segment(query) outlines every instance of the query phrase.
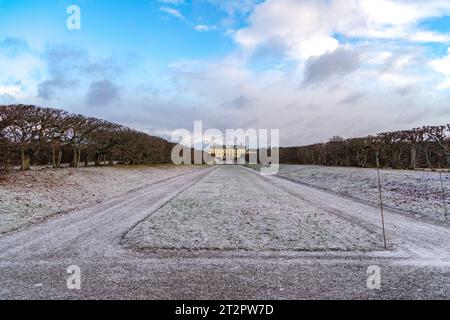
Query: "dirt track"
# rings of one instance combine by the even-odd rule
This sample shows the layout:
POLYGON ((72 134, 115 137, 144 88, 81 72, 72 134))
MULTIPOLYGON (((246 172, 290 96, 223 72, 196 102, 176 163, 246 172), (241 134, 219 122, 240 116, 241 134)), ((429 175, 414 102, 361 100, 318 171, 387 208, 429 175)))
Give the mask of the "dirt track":
MULTIPOLYGON (((53 218, 45 222, 0 238, 0 299, 23 298, 40 299, 80 298, 84 299, 103 298, 134 299, 283 299, 326 298, 349 299, 376 298, 450 298, 450 232, 448 228, 415 220, 393 212, 386 211, 386 222, 390 251, 378 250, 366 252, 348 251, 238 250, 161 250, 139 251, 121 244, 123 237, 138 224, 171 200, 175 201, 205 177, 224 173, 222 168, 213 168, 180 176, 149 186, 130 196, 129 194, 84 210, 53 218), (68 290, 66 286, 66 267, 76 264, 82 269, 82 290, 68 290), (382 290, 370 290, 366 288, 367 268, 371 265, 380 265, 382 272, 382 290)), ((380 236, 379 212, 377 208, 327 192, 275 177, 262 178, 257 173, 241 167, 232 167, 233 174, 244 175, 251 186, 268 185, 277 193, 292 197, 333 217, 332 221, 343 219, 364 229, 369 233, 380 236)), ((209 179, 218 183, 210 185, 211 190, 221 187, 220 180, 209 179)), ((243 192, 238 185, 234 185, 236 194, 243 192)))

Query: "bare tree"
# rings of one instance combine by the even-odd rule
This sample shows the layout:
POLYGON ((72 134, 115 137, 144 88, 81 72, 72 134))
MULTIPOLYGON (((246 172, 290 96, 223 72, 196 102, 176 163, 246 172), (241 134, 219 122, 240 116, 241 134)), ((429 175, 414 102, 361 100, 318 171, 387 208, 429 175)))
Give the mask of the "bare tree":
POLYGON ((10 120, 9 126, 4 129, 6 138, 13 142, 20 150, 21 160, 21 169, 25 171, 30 169, 30 158, 34 147, 38 140, 39 124, 38 110, 35 106, 15 105, 9 107, 10 117, 9 122, 10 120))
POLYGON ((446 161, 445 166, 450 167, 450 124, 446 124, 448 125, 436 126, 430 126, 424 127, 427 133, 433 141, 434 141, 440 146, 446 161))
POLYGON ((91 118, 87 118, 82 115, 69 115, 65 120, 64 124, 66 128, 64 132, 64 140, 72 149, 73 154, 72 156, 72 160, 70 164, 71 167, 78 167, 80 161, 82 148, 87 142, 88 136, 94 129, 92 125, 98 119, 91 118))
POLYGON ((425 133, 423 129, 421 128, 415 128, 411 130, 400 131, 399 133, 401 142, 402 141, 406 141, 409 146, 410 150, 410 158, 409 169, 414 170, 416 169, 417 163, 417 149, 419 144, 423 141, 425 133))
POLYGON ((9 166, 11 149, 12 145, 9 140, 7 136, 7 129, 11 126, 12 114, 12 108, 8 107, 0 107, 0 160, 6 170, 7 170, 9 166))

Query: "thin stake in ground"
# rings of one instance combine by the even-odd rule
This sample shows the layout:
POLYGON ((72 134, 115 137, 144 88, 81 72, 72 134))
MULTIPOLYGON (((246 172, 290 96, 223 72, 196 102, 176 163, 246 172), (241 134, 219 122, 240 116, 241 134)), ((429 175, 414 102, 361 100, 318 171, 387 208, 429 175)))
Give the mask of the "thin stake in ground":
POLYGON ((377 167, 378 180, 379 196, 380 201, 381 215, 382 227, 384 244, 384 248, 387 249, 387 245, 385 229, 384 216, 384 209, 382 195, 381 180, 380 175, 380 171, 378 165, 377 167))
POLYGON ((442 173, 443 172, 439 171, 440 177, 441 186, 443 202, 444 206, 445 214, 445 218, 447 222, 448 220, 448 213, 446 204, 446 200, 444 186, 443 182, 442 173))

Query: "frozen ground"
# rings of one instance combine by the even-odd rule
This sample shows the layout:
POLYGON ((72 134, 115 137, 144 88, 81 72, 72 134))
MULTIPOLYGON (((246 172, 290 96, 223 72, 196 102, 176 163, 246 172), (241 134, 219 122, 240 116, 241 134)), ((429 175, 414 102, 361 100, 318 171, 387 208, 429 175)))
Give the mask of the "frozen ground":
POLYGON ((196 249, 219 250, 255 250, 259 251, 270 250, 344 250, 342 251, 380 249, 378 238, 370 232, 355 224, 317 208, 279 188, 275 188, 264 180, 254 178, 253 173, 239 167, 221 166, 201 181, 178 196, 133 229, 125 238, 126 243, 142 249, 196 249))
POLYGON ((126 166, 78 168, 49 169, 45 168, 35 168, 28 172, 13 171, 7 174, 0 175, 0 234, 43 219, 52 215, 78 209, 98 203, 121 194, 135 190, 151 183, 202 168, 193 166, 154 165, 156 166, 138 166, 134 167, 126 166))
POLYGON ((379 210, 373 205, 275 176, 262 177, 256 171, 239 167, 218 168, 198 170, 165 180, 64 215, 59 215, 9 234, 0 235, 0 299, 258 299, 450 299, 450 228, 407 216, 390 210, 386 210, 386 227, 389 250, 294 251, 293 243, 312 244, 296 233, 287 224, 301 220, 306 226, 298 225, 300 233, 307 226, 314 239, 319 239, 313 232, 325 234, 325 245, 332 238, 340 248, 344 245, 359 248, 374 235, 382 245, 379 210), (140 222, 147 221, 181 199, 189 199, 186 195, 193 195, 197 198, 212 197, 217 191, 229 201, 220 201, 207 213, 202 202, 190 202, 201 210, 200 214, 186 204, 187 211, 200 222, 214 227, 199 234, 191 233, 192 227, 188 221, 179 221, 180 215, 175 211, 173 218, 165 217, 162 221, 184 224, 185 226, 167 226, 171 238, 165 238, 162 248, 170 241, 182 248, 191 245, 191 249, 171 249, 137 250, 123 245, 123 237, 140 222), (69 290, 66 285, 68 275, 66 271, 69 265, 80 265, 82 277, 81 290, 69 290), (381 287, 378 291, 367 288, 368 267, 374 265, 381 267, 381 287), (239 242, 231 242, 233 250, 217 250, 217 245, 229 240, 227 233, 253 250, 238 250, 239 242), (239 218, 234 223, 248 222, 257 230, 237 229, 228 218, 239 218), (245 210, 232 212, 224 211, 233 207, 235 201, 237 209, 254 208, 260 213, 254 214, 245 210), (261 250, 256 238, 261 236, 261 240, 272 239, 275 244, 270 243, 261 250), (198 247, 210 246, 211 250, 193 250, 192 245, 194 239, 199 239, 198 247), (270 194, 289 202, 288 215, 284 216, 285 207, 270 194), (283 232, 270 223, 272 214, 277 216, 276 224, 288 230, 283 232), (279 241, 273 235, 288 236, 296 242, 279 241), (222 231, 212 221, 222 222, 227 232, 222 231), (254 207, 253 199, 258 199, 263 205, 254 207), (265 250, 273 246, 289 250, 265 250), (243 193, 252 201, 245 205, 243 193), (227 216, 213 217, 223 212, 228 212, 227 216), (223 191, 225 187, 232 187, 232 191, 223 191), (219 231, 221 238, 212 233, 219 231), (227 180, 237 180, 238 185, 227 180), (309 210, 314 214, 308 218, 309 210), (175 237, 174 230, 180 231, 175 237))
MULTIPOLYGON (((444 192, 442 192, 440 180, 438 172, 395 170, 380 170, 382 183, 382 191, 384 204, 388 207, 404 211, 414 216, 421 217, 434 221, 441 222, 445 221, 445 213, 443 200, 444 196, 447 204, 447 210, 450 210, 450 172, 442 172, 444 183, 444 192)), ((379 205, 378 179, 376 169, 332 167, 291 165, 282 165, 278 175, 284 177, 310 185, 322 188, 374 204, 379 205)))

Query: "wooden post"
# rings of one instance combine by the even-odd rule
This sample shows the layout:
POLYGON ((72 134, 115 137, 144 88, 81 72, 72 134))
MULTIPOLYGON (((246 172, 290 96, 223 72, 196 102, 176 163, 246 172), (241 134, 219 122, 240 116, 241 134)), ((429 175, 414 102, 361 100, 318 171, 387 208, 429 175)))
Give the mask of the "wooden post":
POLYGON ((387 245, 385 229, 384 214, 384 210, 382 197, 382 193, 381 182, 379 166, 377 166, 378 181, 379 195, 380 204, 381 212, 381 218, 383 235, 384 245, 385 249, 387 249, 387 245))

